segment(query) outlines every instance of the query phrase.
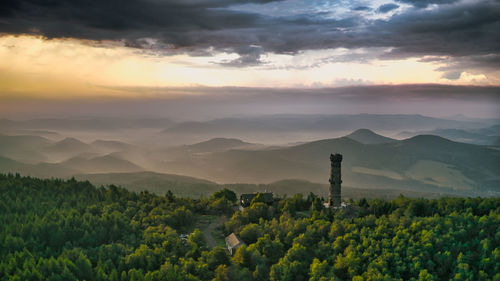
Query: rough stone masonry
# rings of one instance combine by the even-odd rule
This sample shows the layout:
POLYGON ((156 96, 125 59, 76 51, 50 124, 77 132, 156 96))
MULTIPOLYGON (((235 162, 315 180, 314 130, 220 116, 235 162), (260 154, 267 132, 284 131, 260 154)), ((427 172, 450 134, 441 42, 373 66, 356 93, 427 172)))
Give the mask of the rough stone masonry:
POLYGON ((340 207, 341 203, 341 182, 342 184, 341 175, 341 167, 342 155, 337 153, 330 155, 331 164, 330 177, 329 181, 330 185, 328 203, 329 207, 340 207))

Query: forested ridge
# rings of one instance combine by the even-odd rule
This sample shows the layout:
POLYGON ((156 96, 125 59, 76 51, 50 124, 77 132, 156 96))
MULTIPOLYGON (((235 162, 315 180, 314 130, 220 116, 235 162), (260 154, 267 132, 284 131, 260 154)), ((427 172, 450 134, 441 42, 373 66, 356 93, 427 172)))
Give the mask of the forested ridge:
POLYGON ((245 211, 234 211, 236 196, 230 189, 217 192, 210 197, 198 200, 176 197, 170 192, 164 195, 157 195, 147 192, 135 193, 116 186, 95 187, 89 183, 74 180, 40 179, 8 174, 0 177, 0 280, 278 280, 500 280, 500 198, 468 198, 412 199, 402 197, 389 201, 379 199, 351 201, 351 207, 345 210, 323 209, 322 199, 311 193, 307 196, 297 195, 279 200, 270 206, 259 201, 259 195, 245 211), (200 218, 208 214, 229 217, 219 231, 227 235, 234 231, 247 244, 231 256, 224 247, 208 248, 200 230, 195 227, 200 218), (180 237, 184 233, 189 233, 187 240, 180 237))

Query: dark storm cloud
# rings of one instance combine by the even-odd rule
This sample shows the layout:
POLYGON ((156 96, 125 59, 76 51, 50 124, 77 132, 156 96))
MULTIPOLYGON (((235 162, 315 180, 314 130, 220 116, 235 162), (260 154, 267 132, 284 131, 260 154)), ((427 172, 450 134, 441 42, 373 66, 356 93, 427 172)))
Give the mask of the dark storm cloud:
MULTIPOLYGON (((227 27, 242 28, 256 25, 258 17, 254 15, 230 12, 223 12, 216 9, 231 4, 231 1, 224 0, 214 1, 192 1, 118 0, 95 1, 73 0, 53 0, 49 1, 27 0, 15 1, 8 0, 0 4, 0 10, 2 14, 1 28, 3 32, 22 33, 39 33, 50 38, 55 37, 72 37, 88 39, 130 39, 154 36, 166 39, 179 46, 190 45, 193 39, 183 35, 184 32, 219 30, 227 27)), ((248 2, 270 2, 257 0, 248 2)))
POLYGON ((398 2, 403 3, 410 4, 418 8, 425 8, 430 5, 435 4, 441 5, 444 4, 450 4, 455 3, 460 1, 458 0, 395 0, 398 2))
POLYGON ((386 13, 398 8, 399 8, 399 5, 392 3, 387 3, 389 4, 384 4, 380 6, 377 10, 377 12, 382 13, 386 13))
POLYGON ((458 71, 459 72, 455 71, 450 71, 452 72, 448 72, 444 73, 442 77, 447 79, 450 80, 458 80, 461 76, 462 73, 458 71))
POLYGON ((369 7, 365 6, 358 6, 353 9, 355 11, 368 11, 373 10, 369 7))
MULTIPOLYGON (((210 55, 208 50, 235 52, 242 56, 236 60, 221 63, 230 66, 255 65, 261 63, 261 55, 268 52, 293 54, 303 50, 334 48, 363 48, 382 47, 393 48, 383 56, 393 59, 415 56, 448 56, 460 58, 464 62, 468 61, 472 65, 491 64, 491 62, 472 59, 490 55, 498 55, 500 48, 500 2, 485 0, 470 3, 451 0, 438 1, 426 0, 417 1, 401 0, 397 2, 410 4, 414 6, 383 20, 366 19, 358 13, 340 18, 329 17, 324 11, 298 15, 276 16, 254 13, 250 10, 238 10, 231 7, 247 3, 260 4, 275 2, 292 5, 294 1, 230 0, 119 0, 95 1, 73 0, 2 0, 0 4, 0 32, 8 34, 36 34, 51 38, 61 38, 65 37, 96 40, 123 40, 127 46, 153 50, 170 54, 184 52, 194 55, 210 55), (435 9, 420 9, 431 4, 439 4, 435 9)), ((396 8, 396 4, 386 4, 377 9, 382 13, 396 8)), ((353 2, 351 10, 371 11, 353 2)))
POLYGON ((380 40, 388 41, 392 39, 392 45, 396 47, 394 54, 395 56, 399 52, 420 54, 449 55, 460 56, 464 55, 497 53, 500 46, 500 11, 498 5, 491 7, 487 5, 468 6, 468 9, 463 9, 455 8, 442 11, 419 11, 408 14, 395 16, 388 22, 380 21, 372 27, 374 31, 382 29, 380 40))
POLYGON ((258 65, 262 63, 261 58, 262 53, 263 55, 263 51, 261 47, 257 46, 245 46, 235 50, 240 56, 239 58, 229 61, 225 61, 219 64, 227 66, 237 67, 241 67, 254 65, 258 65))

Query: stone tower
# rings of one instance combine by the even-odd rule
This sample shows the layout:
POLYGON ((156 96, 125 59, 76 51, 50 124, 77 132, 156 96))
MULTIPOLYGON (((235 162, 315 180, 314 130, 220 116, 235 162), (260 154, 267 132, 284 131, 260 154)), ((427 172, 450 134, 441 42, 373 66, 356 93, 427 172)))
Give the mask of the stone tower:
POLYGON ((341 182, 342 184, 341 175, 341 167, 342 155, 337 153, 330 155, 331 164, 330 179, 329 178, 330 185, 328 203, 330 207, 340 207, 341 203, 341 182))

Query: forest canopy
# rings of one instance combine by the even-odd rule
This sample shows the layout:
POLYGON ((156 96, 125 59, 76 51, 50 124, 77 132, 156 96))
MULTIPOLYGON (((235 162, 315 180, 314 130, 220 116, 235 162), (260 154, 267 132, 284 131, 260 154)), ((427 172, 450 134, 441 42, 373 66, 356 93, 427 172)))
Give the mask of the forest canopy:
POLYGON ((115 281, 160 280, 369 280, 500 280, 500 198, 465 198, 411 199, 401 196, 391 201, 378 199, 351 201, 348 209, 336 210, 323 208, 322 199, 313 194, 282 198, 270 205, 256 201, 242 211, 235 209, 236 193, 224 189, 210 197, 197 200, 177 197, 170 192, 160 195, 145 192, 135 193, 116 186, 96 187, 89 183, 74 180, 40 179, 9 174, 0 176, 0 280, 111 280, 115 281), (203 233, 196 226, 209 215, 228 218, 216 231, 226 235, 235 232, 247 245, 238 248, 233 256, 221 245, 213 247, 208 244, 203 233))

